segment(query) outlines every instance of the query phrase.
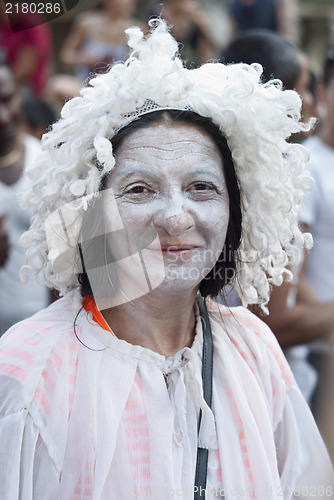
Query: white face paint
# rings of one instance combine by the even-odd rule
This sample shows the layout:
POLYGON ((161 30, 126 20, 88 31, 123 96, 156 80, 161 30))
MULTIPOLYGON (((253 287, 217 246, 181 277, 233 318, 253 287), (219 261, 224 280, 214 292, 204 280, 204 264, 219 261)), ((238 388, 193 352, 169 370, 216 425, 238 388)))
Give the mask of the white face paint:
MULTIPOLYGON (((175 292, 195 289, 212 268, 220 255, 224 244, 229 218, 229 200, 224 175, 221 155, 212 139, 199 128, 185 123, 171 124, 165 123, 137 130, 124 139, 116 153, 116 165, 107 182, 107 188, 111 189, 115 197, 118 210, 126 235, 128 256, 148 247, 152 262, 157 262, 162 254, 165 270, 163 282, 160 286, 161 290, 172 287, 175 292)), ((114 208, 105 196, 104 205, 106 232, 112 230, 114 223, 114 208)), ((108 242, 115 261, 121 259, 124 252, 124 240, 118 245, 116 233, 108 242)))

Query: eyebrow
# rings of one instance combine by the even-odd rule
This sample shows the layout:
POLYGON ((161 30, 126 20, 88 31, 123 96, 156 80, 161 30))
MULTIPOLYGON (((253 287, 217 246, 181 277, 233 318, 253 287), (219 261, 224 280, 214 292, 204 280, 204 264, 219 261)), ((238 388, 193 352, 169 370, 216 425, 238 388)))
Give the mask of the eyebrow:
MULTIPOLYGON (((116 168, 114 172, 115 177, 123 177, 126 179, 133 175, 148 175, 152 176, 156 178, 160 178, 159 174, 154 173, 149 169, 142 168, 138 168, 134 167, 135 168, 128 168, 119 172, 118 173, 116 168)), ((212 177, 221 182, 221 177, 215 173, 206 169, 196 169, 188 172, 187 176, 202 175, 212 177)), ((224 172, 222 168, 223 180, 224 178, 224 172)))
MULTIPOLYGON (((153 177, 156 179, 161 179, 160 175, 153 172, 148 168, 148 169, 138 167, 130 167, 117 173, 117 169, 113 172, 116 178, 122 177, 125 181, 126 180, 133 176, 142 175, 146 176, 148 175, 153 177)), ((201 168, 188 172, 187 177, 192 177, 197 175, 201 175, 215 179, 216 182, 219 183, 225 182, 225 177, 223 168, 222 164, 222 169, 223 179, 217 174, 213 172, 206 169, 201 168)))
POLYGON ((132 175, 152 175, 155 177, 159 177, 159 176, 153 173, 152 173, 150 169, 139 168, 135 167, 130 167, 126 169, 119 172, 117 172, 117 167, 114 172, 115 177, 122 177, 127 178, 131 176, 132 175))
MULTIPOLYGON (((219 182, 221 182, 221 177, 217 174, 211 171, 205 170, 207 169, 199 169, 195 170, 188 173, 192 176, 197 175, 206 175, 214 178, 219 182)), ((223 165, 222 166, 223 182, 225 179, 223 165)))

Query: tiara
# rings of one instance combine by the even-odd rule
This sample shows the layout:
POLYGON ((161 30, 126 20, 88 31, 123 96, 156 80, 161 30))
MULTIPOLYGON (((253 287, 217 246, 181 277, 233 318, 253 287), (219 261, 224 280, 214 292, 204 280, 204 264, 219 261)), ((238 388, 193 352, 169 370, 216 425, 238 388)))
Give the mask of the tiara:
POLYGON ((179 108, 174 106, 162 106, 150 99, 146 99, 143 105, 130 112, 122 114, 121 117, 125 122, 114 130, 114 135, 115 135, 128 124, 138 119, 142 116, 156 111, 165 111, 169 110, 182 111, 194 112, 194 110, 188 105, 179 108))

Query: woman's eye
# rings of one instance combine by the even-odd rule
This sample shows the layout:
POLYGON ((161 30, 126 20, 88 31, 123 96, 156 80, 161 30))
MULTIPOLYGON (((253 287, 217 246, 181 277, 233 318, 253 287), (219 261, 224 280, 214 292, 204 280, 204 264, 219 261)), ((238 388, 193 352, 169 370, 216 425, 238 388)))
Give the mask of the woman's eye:
POLYGON ((209 183, 205 182, 196 182, 190 186, 189 191, 197 195, 212 195, 216 190, 215 186, 209 183))
POLYGON ((124 189, 121 195, 124 199, 126 199, 131 202, 145 202, 151 199, 154 194, 154 190, 147 186, 143 184, 134 184, 136 185, 131 185, 124 189))
POLYGON ((214 186, 211 185, 206 183, 197 183, 193 185, 191 189, 193 189, 197 191, 215 190, 214 186))
POLYGON ((129 188, 125 191, 125 194, 147 194, 151 192, 147 187, 140 185, 136 185, 138 186, 133 186, 129 188))
POLYGON ((188 187, 188 191, 190 196, 196 200, 204 200, 202 201, 208 200, 213 198, 217 192, 217 190, 215 186, 210 183, 204 182, 197 182, 188 187))

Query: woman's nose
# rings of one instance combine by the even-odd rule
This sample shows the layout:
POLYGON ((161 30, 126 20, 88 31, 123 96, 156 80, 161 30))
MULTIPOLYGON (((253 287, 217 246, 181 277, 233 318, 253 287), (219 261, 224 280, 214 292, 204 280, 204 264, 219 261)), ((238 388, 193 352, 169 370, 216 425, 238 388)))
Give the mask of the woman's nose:
POLYGON ((192 216, 184 205, 183 206, 182 200, 177 200, 173 199, 168 201, 164 207, 156 214, 153 221, 156 228, 160 228, 164 230, 171 236, 180 236, 190 229, 194 226, 194 221, 192 216))

